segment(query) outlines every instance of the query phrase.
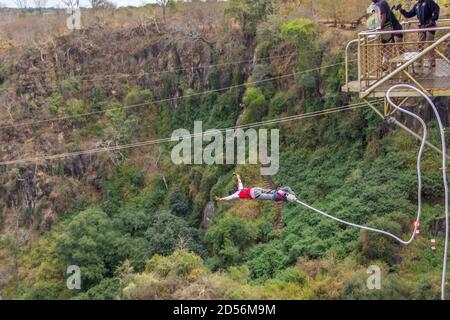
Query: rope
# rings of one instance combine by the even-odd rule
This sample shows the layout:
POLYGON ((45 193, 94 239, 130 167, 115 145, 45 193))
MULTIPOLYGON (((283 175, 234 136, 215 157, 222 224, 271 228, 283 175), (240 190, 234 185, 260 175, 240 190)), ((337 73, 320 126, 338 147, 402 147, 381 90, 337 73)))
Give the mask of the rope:
POLYGON ((444 248, 443 267, 441 281, 441 299, 444 300, 446 299, 445 292, 446 286, 446 282, 447 262, 448 258, 449 236, 449 221, 448 204, 449 198, 447 172, 447 156, 446 158, 447 151, 445 129, 438 111, 436 106, 427 94, 415 87, 411 85, 403 84, 392 86, 392 88, 387 92, 387 98, 389 103, 396 108, 399 109, 392 101, 390 95, 392 91, 398 88, 407 88, 415 91, 419 93, 429 104, 432 108, 437 120, 439 128, 442 147, 442 170, 444 189, 445 199, 444 210, 446 227, 445 230, 445 243, 444 248))
MULTIPOLYGON (((39 162, 40 161, 45 161, 92 154, 101 153, 111 151, 115 151, 146 146, 171 142, 173 142, 172 138, 161 138, 163 139, 150 140, 123 145, 102 148, 98 148, 74 152, 28 158, 0 162, 0 166, 39 162)), ((332 108, 326 110, 307 113, 299 115, 269 120, 228 128, 219 129, 218 131, 222 133, 228 130, 242 129, 246 129, 258 127, 266 125, 281 123, 309 118, 351 110, 359 109, 367 106, 366 102, 357 104, 349 105, 340 107, 332 108)), ((200 133, 182 136, 183 139, 192 138, 203 136, 204 132, 200 133)), ((377 102, 381 102, 381 100, 377 100, 377 102)))
POLYGON ((417 119, 423 128, 423 134, 420 148, 417 159, 418 189, 418 208, 416 222, 412 236, 406 241, 395 235, 386 231, 357 224, 338 218, 322 211, 304 202, 297 199, 295 201, 299 204, 328 218, 343 224, 353 227, 381 234, 389 237, 404 245, 410 245, 414 240, 418 230, 422 213, 422 185, 421 162, 428 133, 424 120, 417 115, 396 105, 392 100, 390 96, 392 91, 401 87, 405 87, 416 91, 419 93, 428 101, 437 117, 441 133, 443 157, 443 175, 445 194, 445 206, 446 228, 445 245, 443 267, 441 287, 441 299, 445 301, 445 289, 448 249, 449 224, 448 209, 448 186, 446 172, 446 155, 445 135, 443 126, 438 112, 434 104, 428 96, 418 89, 410 85, 396 85, 389 89, 386 96, 389 103, 392 106, 397 110, 417 119))

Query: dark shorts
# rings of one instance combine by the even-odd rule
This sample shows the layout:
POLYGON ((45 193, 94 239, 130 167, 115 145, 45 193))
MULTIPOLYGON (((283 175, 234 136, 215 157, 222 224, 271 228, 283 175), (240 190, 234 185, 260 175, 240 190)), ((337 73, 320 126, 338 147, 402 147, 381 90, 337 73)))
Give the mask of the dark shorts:
MULTIPOLYGON (((423 29, 434 28, 437 26, 436 23, 433 23, 429 25, 424 26, 426 25, 421 25, 420 24, 419 29, 423 29)), ((423 32, 419 32, 419 34, 425 33, 423 34, 429 33, 433 35, 437 34, 435 30, 430 31, 424 30, 423 32)))
POLYGON ((401 33, 392 33, 390 34, 386 34, 381 36, 381 42, 384 43, 391 43, 389 42, 399 43, 403 42, 403 34, 401 33))

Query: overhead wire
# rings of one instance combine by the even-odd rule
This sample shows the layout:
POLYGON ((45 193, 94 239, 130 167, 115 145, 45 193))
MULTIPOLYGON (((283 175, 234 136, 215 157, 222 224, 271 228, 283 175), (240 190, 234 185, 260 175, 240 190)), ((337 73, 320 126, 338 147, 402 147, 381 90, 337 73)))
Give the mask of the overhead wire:
MULTIPOLYGON (((114 74, 103 75, 99 77, 95 77, 91 79, 81 79, 80 82, 100 82, 104 80, 119 79, 127 78, 142 77, 155 74, 158 75, 171 73, 175 73, 188 70, 190 71, 194 70, 207 69, 232 65, 237 65, 247 63, 251 63, 261 61, 273 60, 277 60, 298 55, 297 51, 296 53, 292 53, 283 55, 279 55, 236 61, 225 62, 221 63, 211 64, 203 66, 193 66, 189 67, 177 68, 165 70, 158 70, 146 72, 136 73, 122 73, 118 72, 114 74)), ((303 51, 299 54, 314 53, 321 52, 324 50, 309 50, 303 51)), ((0 88, 0 92, 7 91, 7 88, 0 88)), ((31 87, 29 84, 24 87, 31 87)), ((86 75, 77 75, 80 76, 88 76, 86 75)), ((50 87, 54 88, 57 86, 52 86, 50 87)))
MULTIPOLYGON (((66 153, 25 158, 0 162, 0 166, 23 164, 33 162, 53 160, 92 154, 114 151, 159 144, 171 142, 175 140, 171 137, 169 138, 165 138, 145 141, 122 145, 105 147, 66 153)), ((228 130, 246 129, 275 124, 298 120, 330 114, 345 111, 359 109, 368 106, 365 102, 362 103, 352 104, 344 106, 318 111, 292 116, 258 122, 246 125, 242 125, 233 127, 218 129, 218 131, 222 133, 228 130)), ((205 132, 194 134, 179 137, 177 138, 194 138, 199 136, 203 136, 205 132)), ((381 103, 381 100, 376 101, 381 103)))
POLYGON ((312 72, 341 65, 345 62, 337 63, 319 67, 287 74, 255 81, 240 84, 231 86, 194 93, 180 96, 152 101, 144 103, 135 104, 101 110, 82 113, 74 115, 68 115, 47 119, 18 123, 16 122, 0 123, 0 129, 13 128, 20 128, 40 124, 81 118, 105 113, 117 110, 124 110, 142 107, 154 104, 157 104, 174 101, 181 99, 195 97, 234 89, 267 82, 282 79, 312 72))
MULTIPOLYGON (((274 60, 283 59, 287 57, 298 55, 298 53, 290 53, 292 54, 279 55, 260 58, 249 59, 245 60, 235 61, 213 64, 202 66, 191 67, 177 68, 170 70, 160 70, 148 72, 139 73, 135 74, 123 74, 121 73, 106 75, 99 77, 95 77, 92 79, 83 79, 82 82, 95 82, 103 80, 107 80, 113 78, 122 79, 120 78, 141 77, 154 74, 161 75, 161 74, 174 73, 189 70, 189 71, 193 70, 208 69, 232 65, 237 65, 247 63, 251 63, 259 61, 274 60)), ((307 53, 315 53, 323 51, 321 50, 310 50, 301 52, 302 54, 307 53)))

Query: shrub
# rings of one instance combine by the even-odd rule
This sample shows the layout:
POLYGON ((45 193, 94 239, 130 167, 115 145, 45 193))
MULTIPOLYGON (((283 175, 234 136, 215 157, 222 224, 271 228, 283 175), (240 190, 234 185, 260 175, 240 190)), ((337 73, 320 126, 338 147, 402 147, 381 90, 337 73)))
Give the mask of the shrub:
POLYGON ((142 88, 138 87, 134 87, 126 94, 125 99, 125 101, 124 101, 126 105, 134 105, 146 103, 150 101, 152 97, 151 91, 149 90, 143 90, 142 88))
POLYGON ((303 286, 306 282, 306 276, 304 272, 298 267, 290 267, 280 271, 276 274, 276 278, 279 280, 286 282, 295 283, 303 286))
POLYGON ((212 110, 210 108, 210 104, 205 103, 203 107, 207 109, 204 112, 208 114, 207 128, 220 128, 231 127, 235 124, 239 108, 237 107, 238 101, 238 90, 232 90, 231 92, 225 93, 217 97, 216 101, 214 102, 212 110))
POLYGON ((162 178, 158 176, 151 184, 142 191, 138 198, 139 206, 143 208, 148 212, 155 212, 163 204, 166 194, 166 187, 162 178))
POLYGON ((403 281, 396 275, 392 275, 382 274, 382 286, 381 290, 369 290, 367 287, 367 273, 363 272, 358 272, 351 278, 345 281, 342 290, 342 299, 349 300, 403 300, 408 299, 410 290, 411 289, 408 284, 403 281))
POLYGON ((178 280, 174 279, 160 279, 153 274, 149 273, 144 273, 142 274, 134 275, 129 284, 123 289, 122 294, 123 299, 138 300, 165 300, 170 299, 172 294, 179 288, 184 284, 178 280))
POLYGON ((260 88, 255 88, 251 87, 247 89, 243 98, 243 101, 246 106, 242 120, 242 124, 247 124, 260 121, 266 115, 267 111, 267 102, 260 88))
POLYGON ((139 190, 143 187, 144 181, 144 175, 142 171, 135 167, 127 163, 122 163, 120 166, 116 167, 112 177, 103 183, 104 197, 103 209, 110 215, 113 215, 118 212, 119 208, 122 206, 124 202, 137 195, 139 190))
POLYGON ((226 9, 225 13, 235 18, 241 25, 242 30, 250 37, 254 36, 256 29, 258 23, 265 20, 267 16, 276 12, 278 8, 277 1, 271 0, 260 0, 256 1, 252 0, 231 0, 228 5, 226 9))
POLYGON ((248 266, 247 265, 243 265, 241 266, 233 266, 229 268, 228 269, 228 277, 235 281, 240 282, 238 283, 244 284, 248 282, 250 278, 251 274, 251 272, 248 266))
POLYGON ((188 215, 191 210, 191 201, 186 194, 186 193, 177 188, 171 192, 170 193, 168 197, 169 199, 170 207, 173 213, 177 215, 184 216, 188 215))
POLYGON ((267 279, 271 278, 278 272, 286 265, 286 257, 282 251, 280 250, 279 246, 276 242, 272 242, 264 245, 259 245, 251 249, 249 253, 250 260, 247 260, 247 263, 252 273, 252 276, 256 278, 267 279))
POLYGON ((107 278, 103 280, 98 284, 94 287, 90 288, 87 292, 82 293, 76 297, 76 299, 83 300, 115 300, 119 298, 121 294, 121 289, 120 284, 118 279, 114 278, 107 278))
POLYGON ((242 251, 246 249, 257 239, 258 233, 257 228, 253 225, 240 218, 226 216, 221 219, 208 230, 206 234, 206 240, 208 241, 212 248, 213 253, 219 257, 223 261, 223 265, 227 266, 240 260, 242 251))
POLYGON ((93 97, 93 99, 91 109, 92 112, 98 112, 102 110, 103 108, 103 98, 102 94, 101 89, 95 86, 92 91, 93 97))
POLYGON ((281 27, 281 35, 283 38, 291 40, 296 47, 300 50, 304 50, 305 47, 309 51, 313 49, 312 42, 316 34, 317 26, 312 20, 306 19, 296 19, 288 23, 283 24, 281 27))
MULTIPOLYGON (((368 259, 375 260, 380 259, 393 264, 393 257, 398 249, 398 244, 394 240, 383 235, 376 234, 371 232, 362 231, 360 238, 360 246, 362 254, 368 259)), ((390 232, 401 237, 403 231, 409 221, 408 216, 401 214, 392 214, 372 220, 369 224, 369 226, 390 232)))
POLYGON ((170 213, 170 211, 165 210, 163 211, 157 211, 150 216, 148 229, 145 233, 146 239, 148 240, 149 246, 148 251, 150 256, 155 254, 168 255, 179 245, 183 245, 192 250, 197 252, 201 251, 198 242, 199 237, 198 232, 196 229, 189 227, 185 220, 170 213))
MULTIPOLYGON (((317 58, 318 56, 316 52, 314 52, 317 47, 317 43, 315 39, 317 25, 312 21, 308 19, 296 19, 281 26, 281 34, 282 38, 288 40, 297 48, 298 54, 298 67, 299 71, 304 71, 316 67, 319 61, 317 58)), ((307 72, 309 73, 297 75, 296 80, 299 88, 305 90, 314 88, 318 80, 319 76, 319 72, 307 72)))
POLYGON ((252 76, 254 82, 265 81, 255 85, 255 87, 259 88, 264 95, 266 99, 270 99, 275 93, 276 89, 274 81, 266 81, 275 76, 275 72, 274 67, 270 64, 256 64, 253 71, 252 76))
POLYGON ((65 102, 64 98, 60 92, 61 91, 54 91, 51 96, 47 105, 48 109, 50 113, 55 115, 58 114, 59 110, 64 107, 65 102))
POLYGON ((56 252, 66 265, 77 265, 81 267, 82 289, 86 290, 98 284, 107 274, 112 272, 118 264, 123 258, 116 255, 120 250, 116 247, 117 241, 120 237, 117 231, 114 230, 113 225, 109 218, 102 210, 92 207, 78 214, 63 227, 63 231, 55 237, 56 252))
POLYGON ((78 115, 84 112, 85 112, 85 106, 83 101, 78 99, 71 99, 67 101, 64 109, 65 113, 66 114, 71 116, 76 115, 78 115))
POLYGON ((288 112, 293 108, 295 101, 295 97, 294 97, 290 94, 286 92, 279 92, 270 100, 269 107, 269 118, 273 118, 282 114, 288 112))
POLYGON ((177 278, 185 280, 192 279, 190 276, 200 270, 206 271, 204 268, 202 258, 195 254, 184 250, 175 250, 171 255, 166 257, 160 256, 155 256, 147 262, 146 267, 146 272, 151 272, 163 278, 177 278))
POLYGON ((106 114, 109 120, 109 125, 105 130, 107 137, 112 141, 118 144, 126 144, 131 142, 131 139, 138 125, 140 120, 139 116, 134 114, 127 117, 126 111, 118 103, 113 103, 111 107, 113 110, 108 111, 106 114))
POLYGON ((69 99, 75 96, 80 93, 81 89, 81 80, 79 77, 71 76, 69 78, 61 81, 60 84, 60 90, 65 99, 69 99))
POLYGON ((9 77, 10 71, 10 66, 9 66, 5 64, 1 63, 0 66, 0 86, 4 84, 4 83, 7 79, 9 77))

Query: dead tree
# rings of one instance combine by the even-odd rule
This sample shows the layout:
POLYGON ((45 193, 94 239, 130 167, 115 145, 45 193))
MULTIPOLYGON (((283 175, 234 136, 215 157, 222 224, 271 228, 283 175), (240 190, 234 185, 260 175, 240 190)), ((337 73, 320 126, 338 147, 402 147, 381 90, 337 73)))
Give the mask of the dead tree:
POLYGON ((15 0, 15 3, 17 7, 23 11, 27 8, 28 4, 28 0, 15 0))
POLYGON ((75 10, 79 7, 79 0, 61 0, 62 4, 67 8, 70 10, 71 14, 73 14, 75 10))
POLYGON ((170 1, 171 0, 157 0, 158 5, 160 5, 163 11, 163 19, 165 23, 166 21, 166 12, 168 5, 169 7, 170 1))
POLYGON ((91 0, 89 1, 91 6, 94 10, 101 9, 113 9, 116 7, 114 3, 108 0, 91 0))
POLYGON ((47 0, 33 0, 34 6, 35 8, 39 10, 40 14, 44 13, 43 12, 43 10, 47 5, 47 0))

